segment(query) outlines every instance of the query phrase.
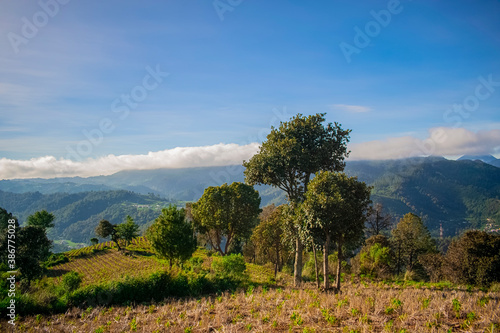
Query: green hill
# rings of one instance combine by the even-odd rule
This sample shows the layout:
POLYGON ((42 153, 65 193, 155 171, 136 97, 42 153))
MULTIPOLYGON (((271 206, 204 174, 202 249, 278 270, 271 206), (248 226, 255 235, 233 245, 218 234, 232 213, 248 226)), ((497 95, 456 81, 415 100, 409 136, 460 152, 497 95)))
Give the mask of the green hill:
POLYGON ((162 208, 167 206, 172 202, 154 195, 143 195, 128 191, 119 190, 115 191, 83 192, 70 194, 66 193, 42 194, 38 192, 14 193, 0 191, 0 205, 19 218, 21 224, 25 222, 27 217, 37 211, 45 209, 55 215, 55 227, 49 230, 49 237, 54 240, 63 239, 79 243, 88 243, 91 237, 95 237, 94 230, 101 219, 106 219, 115 224, 123 222, 128 214, 132 216, 137 224, 144 228, 160 214, 162 208))
MULTIPOLYGON (((153 220, 159 213, 159 207, 174 201, 197 201, 206 187, 244 180, 243 166, 232 166, 197 168, 123 171, 112 175, 86 178, 70 178, 9 180, 0 181, 0 190, 16 193, 0 192, 0 206, 20 217, 22 221, 37 210, 44 209, 54 212, 57 218, 52 238, 62 238, 79 242, 88 242, 98 221, 104 218, 116 223, 122 222, 126 215, 131 215, 139 224, 144 225, 153 220), (120 190, 114 191, 81 192, 87 188, 120 190), (166 200, 147 193, 154 193, 170 199, 166 200), (68 193, 58 193, 63 190, 68 193)), ((397 220, 409 211, 421 216, 436 237, 442 224, 445 236, 453 235, 465 228, 484 228, 489 224, 500 228, 500 169, 479 160, 467 160, 453 161, 437 157, 373 161, 348 161, 345 171, 374 187, 372 193, 372 201, 381 203, 397 220)), ((286 202, 286 196, 281 190, 268 186, 256 186, 262 197, 262 207, 271 203, 280 204, 286 202)))

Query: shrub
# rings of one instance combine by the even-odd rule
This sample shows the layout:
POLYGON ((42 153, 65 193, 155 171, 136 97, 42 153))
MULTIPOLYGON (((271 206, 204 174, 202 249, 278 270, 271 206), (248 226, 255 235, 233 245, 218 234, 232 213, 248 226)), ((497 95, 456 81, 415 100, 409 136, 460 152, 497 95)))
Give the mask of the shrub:
POLYGON ((49 257, 47 261, 45 261, 44 266, 48 268, 51 267, 55 266, 59 264, 65 263, 69 261, 69 259, 65 254, 61 253, 57 254, 53 254, 49 257))
POLYGON ((76 272, 72 271, 63 276, 61 284, 61 288, 66 292, 71 292, 79 288, 80 285, 82 281, 82 280, 81 276, 76 272))
POLYGON ((214 258, 212 264, 212 268, 216 277, 224 279, 228 279, 234 281, 242 281, 248 278, 244 273, 246 266, 243 256, 240 254, 233 254, 222 257, 214 258))
POLYGON ((466 232, 458 241, 453 241, 448 250, 443 263, 443 272, 446 278, 456 283, 460 283, 487 286, 495 282, 500 282, 500 235, 489 234, 482 231, 473 230, 466 232))

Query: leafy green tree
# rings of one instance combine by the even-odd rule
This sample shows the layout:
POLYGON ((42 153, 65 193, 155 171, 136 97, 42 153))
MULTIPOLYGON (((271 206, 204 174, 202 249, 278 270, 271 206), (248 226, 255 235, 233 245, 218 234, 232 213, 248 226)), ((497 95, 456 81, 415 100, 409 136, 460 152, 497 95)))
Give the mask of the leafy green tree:
POLYGON ((18 229, 16 236, 16 264, 19 268, 22 274, 22 278, 31 281, 41 276, 44 270, 41 264, 50 256, 50 250, 52 243, 47 237, 44 229, 37 226, 28 226, 18 229))
POLYGON ((98 225, 95 229, 95 233, 98 237, 105 238, 111 236, 112 241, 114 241, 118 248, 118 250, 121 250, 120 243, 119 245, 120 236, 117 229, 117 226, 113 224, 106 220, 101 220, 98 225))
POLYGON ((182 262, 190 258, 196 249, 196 239, 193 234, 192 226, 186 220, 186 214, 184 209, 178 209, 171 204, 168 208, 163 208, 161 214, 147 230, 146 236, 157 255, 162 258, 168 259, 171 267, 174 260, 182 262))
POLYGON ((457 240, 452 242, 443 260, 443 273, 446 278, 456 283, 462 283, 486 286, 494 282, 500 282, 500 235, 490 234, 483 231, 469 230, 457 240))
POLYGON ((6 212, 8 211, 1 207, 0 208, 0 230, 1 232, 0 237, 4 236, 6 234, 3 231, 7 229, 9 224, 8 221, 12 219, 14 219, 16 228, 20 227, 19 226, 19 224, 17 218, 12 215, 12 213, 6 212))
POLYGON ((328 258, 331 241, 335 242, 337 250, 338 262, 336 276, 336 291, 340 291, 341 263, 343 259, 343 248, 360 244, 363 238, 366 218, 366 212, 370 203, 370 188, 363 182, 359 182, 356 177, 349 177, 342 173, 335 173, 327 171, 320 171, 310 183, 303 206, 307 219, 308 226, 322 236, 323 244, 323 264, 324 286, 325 290, 329 290, 329 271, 328 258))
POLYGON ((191 211, 197 231, 205 235, 210 246, 222 255, 226 255, 231 244, 237 239, 248 239, 257 221, 257 217, 260 212, 260 197, 258 192, 251 186, 239 182, 235 182, 230 185, 224 184, 220 186, 206 188, 202 196, 197 202, 192 204, 191 211), (225 245, 223 246, 223 240, 225 240, 225 245))
POLYGON ((98 238, 93 237, 93 238, 90 239, 92 245, 97 245, 99 242, 98 238))
POLYGON ((55 216, 51 213, 47 212, 46 210, 35 212, 35 213, 27 217, 27 225, 30 226, 37 226, 46 229, 54 227, 54 225, 53 220, 54 222, 55 216))
POLYGON ((418 258, 421 254, 428 253, 433 253, 437 252, 436 246, 428 230, 418 216, 412 213, 408 213, 400 220, 395 229, 392 230, 392 239, 396 256, 396 264, 398 275, 401 271, 401 267, 405 267, 407 272, 412 273, 418 263, 418 258))
MULTIPOLYGON (((10 245, 15 245, 15 264, 21 273, 21 279, 31 281, 41 276, 44 270, 42 264, 50 255, 50 251, 52 243, 46 236, 45 228, 34 226, 19 227, 18 219, 14 217, 4 209, 0 207, 0 263, 7 264, 10 258, 8 256, 13 247, 9 247, 9 239, 15 243, 10 242, 10 245), (15 228, 11 228, 15 231, 11 233, 7 232, 9 220, 15 220, 15 228), (9 238, 9 235, 14 235, 16 238, 9 238)), ((10 271, 15 269, 7 266, 10 271)))
POLYGON ((254 230, 251 239, 252 242, 255 246, 256 255, 265 262, 269 261, 273 263, 275 268, 275 277, 282 266, 285 254, 285 246, 283 240, 283 226, 282 211, 284 206, 275 207, 274 205, 264 207, 263 212, 261 213, 259 225, 254 230))
MULTIPOLYGON (((348 155, 347 146, 350 130, 343 130, 338 123, 323 125, 325 113, 320 113, 306 117, 299 113, 288 122, 281 122, 279 128, 272 127, 266 141, 262 143, 258 153, 253 156, 250 160, 243 163, 246 168, 245 172, 245 180, 249 185, 264 184, 271 185, 279 188, 286 192, 293 209, 302 201, 312 175, 320 170, 337 171, 342 171, 345 166, 344 160, 348 155)), ((301 283, 302 269, 302 258, 303 246, 300 234, 302 226, 302 221, 296 221, 291 225, 295 240, 295 255, 294 282, 296 286, 301 283)))
POLYGON ((139 228, 140 227, 136 224, 131 216, 127 215, 126 220, 125 222, 116 226, 115 228, 119 238, 125 240, 126 244, 126 248, 132 240, 140 235, 139 228))

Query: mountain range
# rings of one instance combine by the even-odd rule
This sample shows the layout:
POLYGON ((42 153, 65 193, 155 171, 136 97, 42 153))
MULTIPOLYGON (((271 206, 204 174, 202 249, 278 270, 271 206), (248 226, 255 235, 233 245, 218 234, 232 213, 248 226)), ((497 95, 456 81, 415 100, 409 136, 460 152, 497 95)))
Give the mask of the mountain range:
MULTIPOLYGON (((86 178, 76 177, 67 178, 0 180, 0 205, 24 221, 27 216, 42 208, 51 211, 56 215, 56 226, 51 235, 53 239, 64 239, 86 243, 93 234, 93 229, 100 219, 105 218, 115 223, 120 223, 126 215, 132 215, 143 228, 157 217, 161 207, 174 203, 182 207, 186 201, 197 201, 206 187, 244 180, 243 165, 217 167, 122 171, 112 175, 86 178)), ((461 230, 469 228, 485 228, 489 225, 500 225, 500 168, 493 165, 500 161, 492 156, 465 156, 455 162, 441 157, 413 158, 398 160, 370 161, 347 161, 345 172, 372 186, 372 200, 383 204, 386 213, 392 215, 394 222, 410 211, 421 216, 432 233, 437 236, 441 225, 445 235, 455 235, 461 230)), ((256 186, 262 197, 262 206, 272 203, 279 204, 286 202, 286 196, 281 190, 268 186, 256 186)))

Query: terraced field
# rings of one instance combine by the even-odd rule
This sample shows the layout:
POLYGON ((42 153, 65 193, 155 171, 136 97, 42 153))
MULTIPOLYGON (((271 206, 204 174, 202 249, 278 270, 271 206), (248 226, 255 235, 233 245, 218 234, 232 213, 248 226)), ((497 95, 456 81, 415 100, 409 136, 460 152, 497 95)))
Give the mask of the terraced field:
POLYGON ((168 269, 168 264, 155 258, 152 253, 147 242, 143 236, 134 240, 127 248, 127 252, 121 252, 117 250, 113 242, 107 242, 88 247, 67 252, 66 255, 71 261, 54 266, 49 269, 48 277, 52 278, 55 284, 59 283, 63 275, 71 271, 78 272, 82 277, 82 284, 85 285, 123 279, 127 276, 132 277, 146 276, 156 271, 161 270, 168 269))

